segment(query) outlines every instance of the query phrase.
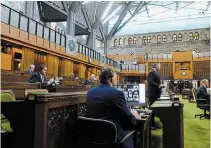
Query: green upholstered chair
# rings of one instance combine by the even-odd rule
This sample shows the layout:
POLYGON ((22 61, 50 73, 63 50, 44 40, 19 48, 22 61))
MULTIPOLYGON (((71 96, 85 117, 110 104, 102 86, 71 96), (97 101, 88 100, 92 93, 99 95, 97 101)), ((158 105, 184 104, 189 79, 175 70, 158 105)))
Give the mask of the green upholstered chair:
MULTIPOLYGON (((15 97, 12 91, 13 90, 6 90, 5 92, 3 89, 0 93, 0 98, 1 102, 11 102, 15 101, 15 97)), ((9 120, 2 114, 1 115, 1 129, 2 131, 0 132, 13 132, 12 128, 11 128, 9 120)))

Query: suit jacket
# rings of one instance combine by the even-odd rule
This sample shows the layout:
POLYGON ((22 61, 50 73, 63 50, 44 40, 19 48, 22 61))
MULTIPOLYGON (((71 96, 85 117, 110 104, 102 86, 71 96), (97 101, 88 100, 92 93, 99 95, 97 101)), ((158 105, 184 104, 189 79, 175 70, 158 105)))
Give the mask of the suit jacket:
MULTIPOLYGON (((128 133, 129 130, 134 129, 136 123, 136 119, 133 114, 129 111, 128 106, 127 108, 125 97, 123 92, 112 87, 108 85, 103 84, 96 87, 87 92, 86 101, 87 108, 86 113, 86 117, 93 118, 109 120, 113 122, 116 125, 117 129, 117 136, 118 140, 122 140, 124 136, 128 133)), ((133 140, 131 139, 126 141, 128 142, 124 144, 124 147, 130 148, 133 144, 133 140)))
POLYGON ((45 80, 44 76, 43 75, 44 81, 44 82, 42 82, 42 80, 39 72, 36 73, 35 73, 29 78, 29 82, 32 83, 41 82, 39 83, 45 83, 45 80))
POLYGON ((147 79, 148 87, 147 91, 148 95, 149 98, 153 98, 155 99, 160 98, 161 92, 161 88, 160 90, 159 86, 161 83, 160 75, 153 69, 149 71, 147 79))
POLYGON ((197 90, 197 98, 200 99, 210 99, 210 94, 208 94, 207 89, 204 85, 201 85, 197 90))
POLYGON ((33 73, 29 68, 26 72, 25 70, 25 73, 30 74, 32 75, 33 73))

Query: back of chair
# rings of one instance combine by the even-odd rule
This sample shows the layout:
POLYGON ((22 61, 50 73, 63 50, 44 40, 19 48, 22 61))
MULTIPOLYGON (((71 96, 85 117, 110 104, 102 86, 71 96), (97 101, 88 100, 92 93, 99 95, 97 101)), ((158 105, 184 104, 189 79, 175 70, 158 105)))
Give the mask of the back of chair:
POLYGON ((196 104, 198 104, 197 100, 197 96, 196 89, 194 87, 192 90, 193 97, 195 101, 196 99, 196 104))
POLYGON ((83 144, 96 144, 100 145, 113 144, 117 142, 117 132, 115 124, 110 121, 106 120, 97 119, 82 117, 79 116, 76 123, 78 132, 79 140, 80 143, 83 144))

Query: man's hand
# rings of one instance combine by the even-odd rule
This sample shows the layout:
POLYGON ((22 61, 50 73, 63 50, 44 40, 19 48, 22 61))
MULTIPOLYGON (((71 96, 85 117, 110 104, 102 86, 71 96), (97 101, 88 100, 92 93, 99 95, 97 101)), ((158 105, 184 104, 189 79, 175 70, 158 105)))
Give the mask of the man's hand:
POLYGON ((131 113, 137 118, 135 119, 141 119, 140 115, 138 113, 135 109, 131 109, 131 113))
POLYGON ((159 85, 159 88, 163 88, 167 87, 163 84, 159 85))

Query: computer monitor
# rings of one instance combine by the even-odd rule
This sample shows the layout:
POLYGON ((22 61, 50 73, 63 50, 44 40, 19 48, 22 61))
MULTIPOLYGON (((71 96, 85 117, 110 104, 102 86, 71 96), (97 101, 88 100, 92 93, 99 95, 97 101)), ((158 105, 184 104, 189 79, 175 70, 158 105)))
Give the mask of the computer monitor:
POLYGON ((118 84, 117 86, 117 90, 118 89, 124 92, 127 105, 130 106, 146 106, 145 91, 145 84, 118 84))

